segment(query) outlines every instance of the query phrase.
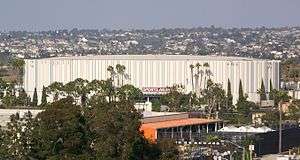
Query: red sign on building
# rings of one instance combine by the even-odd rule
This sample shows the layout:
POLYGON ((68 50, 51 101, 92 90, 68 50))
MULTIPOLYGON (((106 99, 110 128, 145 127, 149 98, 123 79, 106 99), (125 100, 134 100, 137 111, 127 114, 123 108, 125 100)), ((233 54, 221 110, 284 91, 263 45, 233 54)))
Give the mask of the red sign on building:
POLYGON ((169 92, 171 90, 167 87, 143 87, 142 90, 143 93, 146 94, 165 94, 169 92))

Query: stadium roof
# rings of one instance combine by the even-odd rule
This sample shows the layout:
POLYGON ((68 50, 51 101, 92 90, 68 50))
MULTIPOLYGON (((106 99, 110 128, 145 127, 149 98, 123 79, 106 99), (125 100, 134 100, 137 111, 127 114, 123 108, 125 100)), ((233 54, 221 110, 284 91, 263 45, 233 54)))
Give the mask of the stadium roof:
POLYGON ((207 56, 187 55, 155 55, 149 54, 147 55, 104 55, 78 56, 60 57, 44 58, 42 59, 61 60, 91 60, 95 59, 108 60, 189 60, 212 61, 210 60, 219 61, 254 61, 261 60, 265 61, 265 59, 258 59, 242 57, 237 57, 217 56, 207 56))

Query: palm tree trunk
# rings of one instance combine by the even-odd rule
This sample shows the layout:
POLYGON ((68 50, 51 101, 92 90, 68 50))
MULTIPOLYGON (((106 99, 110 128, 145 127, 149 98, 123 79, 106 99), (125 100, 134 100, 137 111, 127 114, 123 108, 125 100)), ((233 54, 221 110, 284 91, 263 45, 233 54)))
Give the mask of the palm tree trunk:
POLYGON ((19 70, 18 76, 19 78, 19 86, 21 86, 22 82, 22 72, 20 68, 19 70))
POLYGON ((192 74, 191 78, 192 88, 193 93, 194 91, 194 86, 193 73, 192 74))
POLYGON ((200 84, 200 88, 202 88, 202 84, 203 76, 201 73, 200 84))
POLYGON ((194 81, 193 78, 194 80, 193 75, 193 70, 191 70, 191 78, 192 88, 192 92, 194 92, 194 81))
POLYGON ((121 84, 123 87, 124 83, 124 74, 122 74, 121 77, 121 84))
POLYGON ((197 94, 199 87, 199 79, 198 74, 195 78, 195 91, 197 94))
POLYGON ((206 74, 204 77, 204 81, 203 88, 206 88, 206 74))

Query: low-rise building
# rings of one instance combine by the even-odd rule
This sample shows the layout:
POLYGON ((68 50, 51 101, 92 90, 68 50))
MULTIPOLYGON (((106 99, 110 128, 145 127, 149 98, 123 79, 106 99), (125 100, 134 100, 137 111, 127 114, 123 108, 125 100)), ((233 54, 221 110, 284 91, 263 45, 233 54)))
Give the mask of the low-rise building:
POLYGON ((142 121, 142 125, 140 129, 143 133, 146 138, 154 142, 157 140, 168 138, 166 139, 183 140, 190 140, 199 138, 202 135, 212 132, 216 132, 218 130, 223 127, 223 121, 216 119, 193 118, 190 118, 189 113, 172 113, 166 114, 160 111, 161 115, 149 116, 144 117, 142 121))

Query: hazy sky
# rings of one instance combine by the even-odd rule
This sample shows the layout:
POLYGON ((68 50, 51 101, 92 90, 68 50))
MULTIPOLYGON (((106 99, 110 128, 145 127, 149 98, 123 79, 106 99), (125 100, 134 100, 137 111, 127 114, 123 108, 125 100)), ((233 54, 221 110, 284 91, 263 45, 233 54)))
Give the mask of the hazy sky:
POLYGON ((230 27, 283 26, 300 26, 300 0, 1 0, 0 5, 0 31, 23 30, 39 30, 80 28, 93 29, 123 29, 142 28, 147 29, 167 27, 165 28, 209 26, 212 25, 224 27, 230 27))

